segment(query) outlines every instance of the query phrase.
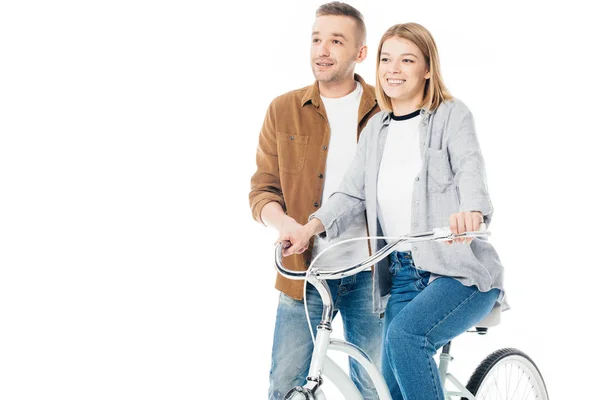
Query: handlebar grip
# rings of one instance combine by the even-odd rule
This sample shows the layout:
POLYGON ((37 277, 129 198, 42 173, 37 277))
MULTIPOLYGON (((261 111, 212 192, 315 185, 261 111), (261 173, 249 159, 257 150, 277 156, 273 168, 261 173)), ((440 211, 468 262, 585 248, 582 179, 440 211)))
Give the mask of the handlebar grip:
POLYGON ((275 264, 277 271, 284 276, 289 279, 297 280, 301 280, 305 279, 306 275, 306 271, 294 271, 286 268, 283 264, 283 257, 282 253, 283 249, 283 243, 281 242, 276 245, 275 250, 275 264))

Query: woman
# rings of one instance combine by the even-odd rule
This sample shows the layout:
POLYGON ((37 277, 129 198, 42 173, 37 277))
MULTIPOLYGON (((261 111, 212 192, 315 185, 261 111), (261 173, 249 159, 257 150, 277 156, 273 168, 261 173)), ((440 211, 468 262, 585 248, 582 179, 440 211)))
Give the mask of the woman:
MULTIPOLYGON (((383 36, 378 49, 376 90, 379 104, 383 111, 371 118, 360 139, 356 155, 339 189, 296 235, 279 238, 292 242, 283 255, 303 252, 314 234, 330 239, 337 237, 357 215, 366 211, 369 231, 380 236, 395 236, 447 226, 456 234, 479 229, 482 222, 489 224, 493 209, 488 195, 483 162, 470 111, 462 102, 451 97, 442 80, 436 45, 429 31, 414 22, 392 26, 383 36)), ((385 332, 382 370, 393 399, 420 400, 444 399, 440 378, 433 356, 440 347, 478 322, 503 301, 503 269, 495 250, 486 239, 457 240, 453 244, 426 242, 400 248, 374 267, 374 312, 385 311, 385 332)), ((386 241, 372 239, 371 249, 379 250, 386 241)))

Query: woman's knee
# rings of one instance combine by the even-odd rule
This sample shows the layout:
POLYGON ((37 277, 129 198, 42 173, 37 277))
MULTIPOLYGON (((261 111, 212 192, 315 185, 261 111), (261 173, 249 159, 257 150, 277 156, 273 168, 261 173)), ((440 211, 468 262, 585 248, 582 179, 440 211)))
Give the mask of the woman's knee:
MULTIPOLYGON (((390 325, 390 326, 384 337, 384 348, 392 351, 394 357, 399 357, 406 353, 422 347, 427 340, 425 336, 408 331, 404 325, 400 323, 395 323, 390 325)), ((390 355, 389 351, 387 355, 390 355)))

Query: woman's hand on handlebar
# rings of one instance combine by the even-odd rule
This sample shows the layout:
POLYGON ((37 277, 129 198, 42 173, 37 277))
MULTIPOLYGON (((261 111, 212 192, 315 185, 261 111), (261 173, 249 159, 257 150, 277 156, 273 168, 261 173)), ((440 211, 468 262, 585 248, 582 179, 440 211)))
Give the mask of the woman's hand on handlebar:
MULTIPOLYGON (((452 214, 449 218, 449 226, 452 233, 456 235, 468 232, 478 232, 484 219, 482 213, 478 211, 474 211, 472 212, 461 212, 452 214)), ((457 238, 453 241, 460 243, 470 243, 475 238, 471 237, 466 238, 457 238)))
POLYGON ((288 242, 289 246, 284 246, 282 253, 283 256, 289 256, 293 254, 302 254, 308 247, 312 236, 323 231, 324 228, 320 220, 314 218, 305 225, 292 231, 284 232, 279 236, 278 242, 288 242))

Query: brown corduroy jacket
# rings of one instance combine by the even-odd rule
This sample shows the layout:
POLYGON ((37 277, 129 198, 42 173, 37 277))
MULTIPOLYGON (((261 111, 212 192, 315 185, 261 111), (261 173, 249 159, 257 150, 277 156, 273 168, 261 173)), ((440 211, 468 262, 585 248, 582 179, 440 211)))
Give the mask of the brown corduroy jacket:
MULTIPOLYGON (((256 157, 257 169, 251 179, 251 189, 249 197, 253 218, 261 223, 261 211, 268 202, 277 201, 287 214, 301 224, 306 224, 309 215, 318 209, 321 205, 324 182, 324 174, 330 136, 330 130, 325 109, 321 101, 317 81, 313 85, 287 93, 278 97, 270 104, 260 133, 256 157)), ((366 84, 360 76, 355 73, 355 80, 361 83, 363 90, 358 112, 357 131, 357 139, 370 118, 379 111, 374 88, 366 84)), ((295 299, 303 299, 303 281, 286 279, 277 273, 275 288, 295 299)), ((312 240, 309 249, 300 255, 293 255, 284 259, 284 265, 291 270, 306 270, 312 259, 312 240)))

